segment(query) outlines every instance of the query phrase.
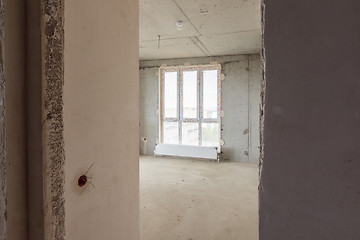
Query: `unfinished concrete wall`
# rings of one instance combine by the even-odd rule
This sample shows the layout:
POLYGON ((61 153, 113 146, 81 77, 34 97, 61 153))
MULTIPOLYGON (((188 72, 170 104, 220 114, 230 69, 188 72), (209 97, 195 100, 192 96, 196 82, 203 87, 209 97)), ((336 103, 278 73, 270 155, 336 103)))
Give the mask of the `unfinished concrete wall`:
POLYGON ((182 65, 187 62, 193 65, 202 64, 208 64, 212 61, 216 61, 222 64, 222 72, 227 76, 222 83, 222 107, 224 114, 222 121, 223 128, 222 137, 225 142, 222 158, 233 161, 249 162, 258 162, 259 154, 259 114, 260 92, 261 68, 259 55, 238 55, 236 56, 231 56, 164 60, 144 61, 140 61, 140 135, 139 142, 140 146, 139 150, 141 154, 152 155, 157 141, 159 137, 158 125, 159 117, 157 111, 159 104, 158 96, 159 82, 157 74, 159 66, 163 64, 172 65, 182 65), (147 152, 143 152, 144 141, 142 140, 145 136, 147 140, 147 152))
POLYGON ((139 110, 138 23, 138 1, 130 0, 113 0, 97 1, 79 0, 77 1, 67 1, 65 5, 65 60, 64 103, 65 155, 65 217, 66 239, 85 239, 89 240, 108 239, 139 240, 139 173, 138 162, 139 110), (88 183, 83 187, 78 187, 78 178, 85 173, 92 163, 96 164, 88 171, 89 180, 95 187, 88 183))
POLYGON ((266 92, 265 109, 264 156, 261 176, 260 197, 260 240, 296 239, 307 240, 327 239, 332 240, 342 239, 353 240, 360 239, 359 221, 360 217, 360 173, 360 149, 359 145, 360 127, 360 60, 359 55, 360 49, 359 14, 360 2, 355 0, 335 1, 323 0, 313 1, 265 0, 265 25, 264 46, 266 61, 266 92))
POLYGON ((145 155, 152 155, 155 149, 155 145, 159 140, 159 100, 159 88, 158 67, 147 67, 149 68, 140 69, 139 74, 140 86, 139 90, 140 100, 140 128, 139 149, 139 153, 145 155), (144 145, 146 145, 145 149, 146 151, 144 153, 144 145), (146 137, 146 142, 142 140, 146 137))
POLYGON ((1 32, 1 75, 1 123, 1 162, 0 169, 1 179, 0 183, 1 185, 0 209, 1 214, 0 219, 0 240, 7 239, 22 240, 27 238, 27 213, 26 166, 26 142, 25 113, 25 13, 25 3, 20 0, 3 0, 0 5, 2 17, 1 32))
POLYGON ((249 82, 248 80, 249 88, 248 92, 249 96, 249 115, 248 113, 249 121, 248 119, 249 125, 249 157, 251 162, 258 162, 260 153, 260 127, 259 123, 261 98, 260 99, 262 73, 260 59, 260 55, 251 55, 249 58, 249 82))
MULTIPOLYGON (((222 118, 222 138, 225 143, 222 149, 223 153, 222 158, 226 160, 234 161, 249 162, 249 120, 248 115, 249 111, 248 82, 248 60, 246 57, 245 60, 241 61, 230 62, 222 64, 222 71, 225 75, 225 79, 222 83, 222 110, 224 111, 224 115, 222 118)), ((257 159, 253 160, 257 162, 257 159)))

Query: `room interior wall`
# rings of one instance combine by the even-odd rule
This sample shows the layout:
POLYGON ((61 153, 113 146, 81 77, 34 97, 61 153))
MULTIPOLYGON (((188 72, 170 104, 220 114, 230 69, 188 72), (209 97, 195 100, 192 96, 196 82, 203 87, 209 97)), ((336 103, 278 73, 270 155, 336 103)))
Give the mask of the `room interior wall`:
POLYGON ((25 3, 21 0, 3 0, 0 5, 2 17, 1 32, 1 55, 2 59, 1 64, 2 71, 1 88, 1 107, 2 111, 1 118, 1 158, 1 192, 2 193, 0 206, 1 210, 0 223, 0 239, 7 239, 22 240, 27 238, 27 213, 26 146, 25 105, 25 13, 25 3))
POLYGON ((353 240, 360 239, 359 219, 360 215, 360 173, 360 149, 359 145, 360 127, 360 60, 359 56, 360 48, 359 14, 360 2, 355 0, 337 1, 320 0, 312 1, 266 0, 264 4, 265 16, 263 20, 264 27, 265 75, 266 88, 265 97, 264 154, 260 185, 260 203, 260 240, 295 239, 317 240, 322 239, 344 239, 353 240))
POLYGON ((253 55, 243 55, 214 57, 162 60, 140 61, 140 120, 139 153, 146 155, 152 155, 157 141, 158 143, 159 121, 158 109, 159 83, 158 70, 159 66, 165 64, 169 66, 176 65, 184 65, 184 63, 188 63, 192 65, 204 64, 208 64, 213 61, 219 62, 222 66, 222 72, 225 76, 225 80, 222 83, 222 109, 224 112, 222 119, 222 138, 225 143, 221 158, 225 160, 245 162, 258 162, 260 141, 259 138, 259 118, 260 90, 261 72, 260 55, 255 54, 253 55), (144 152, 144 144, 146 144, 146 152, 144 152))
POLYGON ((139 239, 139 156, 138 148, 139 124, 139 94, 138 23, 138 14, 139 8, 138 1, 130 0, 112 0, 98 1, 79 0, 75 1, 67 1, 65 5, 65 44, 64 113, 65 149, 65 218, 66 238, 95 240, 104 239, 127 239, 135 240, 139 239), (86 173, 89 183, 82 187, 78 187, 78 178, 86 173), (92 169, 86 172, 93 163, 92 169))
POLYGON ((249 112, 248 116, 249 118, 249 133, 250 131, 249 140, 249 154, 251 162, 259 162, 260 148, 260 110, 261 100, 260 95, 261 91, 262 69, 260 57, 256 55, 251 55, 249 62, 249 82, 248 80, 249 86, 249 108, 248 106, 249 112))
POLYGON ((5 43, 4 28, 4 1, 0 0, 0 238, 1 240, 5 239, 6 235, 7 226, 6 207, 6 195, 7 191, 6 184, 6 165, 7 167, 6 160, 6 141, 5 130, 6 126, 5 117, 5 72, 4 74, 5 69, 4 64, 5 66, 5 58, 4 54, 5 46, 4 48, 5 43))
POLYGON ((40 0, 26 0, 26 86, 26 104, 27 142, 27 171, 28 205, 28 240, 40 240, 44 239, 44 227, 43 186, 43 169, 42 128, 42 81, 41 50, 40 7, 40 0))

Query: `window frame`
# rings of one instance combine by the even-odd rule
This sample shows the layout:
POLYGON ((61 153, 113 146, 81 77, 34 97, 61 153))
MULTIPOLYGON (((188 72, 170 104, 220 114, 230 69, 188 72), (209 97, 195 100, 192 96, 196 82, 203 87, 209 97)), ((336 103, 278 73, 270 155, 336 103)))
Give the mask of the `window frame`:
POLYGON ((220 153, 221 149, 221 87, 221 64, 212 64, 210 65, 179 66, 163 66, 159 68, 159 107, 160 111, 159 118, 159 137, 160 143, 164 143, 164 137, 163 122, 169 122, 178 123, 178 144, 182 146, 182 123, 198 123, 198 144, 195 146, 202 146, 202 123, 219 123, 219 140, 217 148, 220 153), (204 118, 203 115, 203 72, 209 70, 217 70, 217 118, 204 118), (197 118, 183 118, 183 73, 188 71, 197 71, 197 118), (165 86, 164 82, 165 80, 165 72, 177 72, 177 105, 176 118, 165 118, 165 100, 164 102, 165 86))

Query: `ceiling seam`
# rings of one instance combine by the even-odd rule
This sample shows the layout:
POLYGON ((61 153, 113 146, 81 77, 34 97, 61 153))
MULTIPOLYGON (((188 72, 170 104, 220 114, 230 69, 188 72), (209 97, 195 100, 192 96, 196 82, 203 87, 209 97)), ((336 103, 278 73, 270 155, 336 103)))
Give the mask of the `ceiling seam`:
POLYGON ((210 52, 204 45, 197 36, 194 36, 190 37, 194 42, 196 45, 206 56, 210 57, 213 55, 210 52))
MULTIPOLYGON (((180 37, 166 38, 161 38, 162 42, 164 40, 171 40, 182 39, 186 39, 192 36, 186 36, 184 37, 180 37)), ((139 40, 139 42, 147 42, 158 41, 158 39, 155 39, 151 40, 139 40)))
MULTIPOLYGON (((197 36, 192 36, 194 37, 190 37, 196 44, 201 51, 207 56, 212 56, 212 54, 210 52, 204 45, 197 36), (193 39, 195 38, 196 40, 193 39)), ((183 14, 198 33, 199 35, 200 37, 201 35, 201 34, 194 24, 192 22, 190 19, 177 2, 178 1, 174 0, 173 1, 176 5, 178 8, 183 14)))
MULTIPOLYGON (((234 34, 239 33, 254 32, 261 32, 261 30, 259 29, 254 29, 252 30, 247 30, 239 31, 231 32, 219 33, 215 33, 213 34, 219 35, 223 35, 234 34)), ((209 35, 211 34, 207 34, 205 35, 209 35)))
POLYGON ((198 33, 200 36, 201 34, 197 28, 195 26, 190 19, 177 2, 176 0, 173 0, 174 4, 175 3, 179 10, 180 10, 190 23, 195 29, 198 33))

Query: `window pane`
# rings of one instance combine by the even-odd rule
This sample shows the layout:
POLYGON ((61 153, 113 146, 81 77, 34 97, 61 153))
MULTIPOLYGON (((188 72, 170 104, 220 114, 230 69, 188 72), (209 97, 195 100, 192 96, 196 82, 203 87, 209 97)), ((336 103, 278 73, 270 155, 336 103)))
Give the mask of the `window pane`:
POLYGON ((220 134, 219 123, 202 123, 202 146, 212 146, 217 147, 219 146, 220 138, 220 134))
POLYGON ((217 101, 218 95, 218 70, 209 70, 203 72, 203 117, 206 118, 217 118, 217 109, 218 105, 217 101))
POLYGON ((178 138, 179 140, 179 136, 178 123, 168 122, 163 122, 163 143, 173 144, 177 144, 179 143, 178 138))
POLYGON ((188 72, 183 72, 183 117, 186 118, 197 118, 197 71, 186 71, 188 72))
POLYGON ((165 118, 176 118, 177 116, 177 98, 178 94, 177 89, 177 72, 167 72, 165 73, 164 84, 164 108, 165 118))
POLYGON ((198 137, 199 139, 198 133, 199 129, 198 131, 199 124, 197 123, 183 123, 182 126, 182 144, 187 145, 199 145, 199 144, 198 137))

